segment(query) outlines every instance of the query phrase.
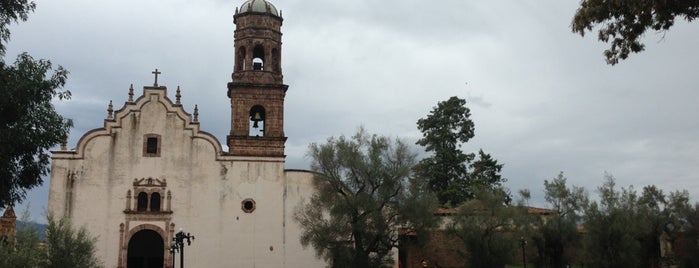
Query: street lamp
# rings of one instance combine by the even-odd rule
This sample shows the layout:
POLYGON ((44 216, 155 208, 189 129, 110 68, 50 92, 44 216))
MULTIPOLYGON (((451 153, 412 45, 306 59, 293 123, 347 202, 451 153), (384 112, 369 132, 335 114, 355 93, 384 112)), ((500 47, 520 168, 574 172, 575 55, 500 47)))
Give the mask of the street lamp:
POLYGON ((171 253, 171 258, 172 264, 171 268, 175 268, 175 254, 178 250, 178 247, 176 241, 175 243, 175 239, 173 236, 173 240, 171 245, 169 249, 170 255, 171 253))
POLYGON ((184 243, 185 239, 187 241, 187 245, 191 245, 191 240, 195 239, 196 238, 189 233, 185 233, 180 227, 179 233, 178 231, 173 238, 173 243, 170 249, 170 251, 173 256, 173 268, 174 268, 174 255, 176 251, 179 251, 180 255, 180 268, 184 268, 184 243))
POLYGON ((522 249, 523 267, 525 268, 527 267, 526 262, 526 248, 527 242, 524 237, 521 237, 520 240, 520 244, 522 249))

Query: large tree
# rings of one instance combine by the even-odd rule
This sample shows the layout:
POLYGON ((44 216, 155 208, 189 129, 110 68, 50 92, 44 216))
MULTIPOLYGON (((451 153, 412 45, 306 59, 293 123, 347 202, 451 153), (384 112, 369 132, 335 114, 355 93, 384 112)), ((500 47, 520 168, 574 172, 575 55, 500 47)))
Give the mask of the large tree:
POLYGON ((1 1, 0 6, 0 88, 4 94, 0 101, 0 208, 12 203, 21 201, 26 196, 26 191, 42 183, 42 176, 48 174, 50 156, 48 150, 66 139, 72 123, 57 113, 52 103, 53 98, 65 99, 70 97, 70 92, 60 90, 65 84, 68 72, 60 66, 55 69, 49 60, 36 60, 25 53, 19 55, 12 65, 8 64, 4 60, 5 43, 9 38, 8 24, 27 19, 27 14, 35 9, 34 3, 23 0, 14 1, 1 1))
POLYGON ((439 103, 427 116, 417 121, 417 126, 424 136, 416 142, 432 155, 421 160, 415 167, 416 176, 427 179, 431 190, 436 193, 440 202, 444 206, 456 206, 474 197, 475 189, 485 187, 497 188, 506 180, 499 175, 503 166, 489 155, 480 150, 478 154, 479 158, 474 161, 475 153, 466 153, 461 149, 462 145, 474 137, 474 124, 470 117, 470 110, 466 105, 466 101, 455 96, 439 103))
POLYGON ((636 53, 644 50, 644 45, 640 40, 648 29, 656 31, 666 31, 673 26, 677 18, 683 18, 688 21, 692 21, 699 16, 699 0, 582 0, 579 8, 574 16, 571 27, 574 32, 583 35, 587 32, 592 32, 595 27, 601 25, 598 31, 598 40, 605 42, 611 42, 611 46, 604 53, 607 63, 613 65, 627 58, 630 53, 636 53))
POLYGON ((436 225, 436 219, 432 214, 436 208, 436 200, 419 187, 420 183, 410 183, 411 168, 415 162, 415 155, 404 142, 370 134, 361 129, 353 137, 329 138, 325 144, 310 144, 309 154, 312 159, 311 169, 315 172, 314 181, 316 191, 307 203, 297 208, 295 217, 302 227, 301 241, 304 246, 312 245, 318 255, 326 259, 332 267, 388 267, 392 262, 391 251, 397 244, 401 230, 411 230, 419 233, 436 225))

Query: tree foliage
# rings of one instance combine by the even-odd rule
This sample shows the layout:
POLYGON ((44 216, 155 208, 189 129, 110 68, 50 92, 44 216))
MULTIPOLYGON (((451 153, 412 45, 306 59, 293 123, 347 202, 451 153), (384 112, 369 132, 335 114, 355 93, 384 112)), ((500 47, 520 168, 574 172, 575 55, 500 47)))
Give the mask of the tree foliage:
POLYGON ((55 220, 52 216, 47 217, 48 223, 46 231, 46 241, 41 241, 36 228, 30 223, 28 209, 23 214, 21 221, 25 223, 18 228, 16 236, 0 243, 0 267, 52 268, 63 268, 67 267, 84 268, 95 268, 102 267, 101 263, 95 256, 95 238, 91 237, 85 228, 75 229, 68 219, 55 220))
MULTIPOLYGON (((598 189, 600 196, 599 202, 592 202, 585 210, 585 255, 594 267, 660 267, 675 262, 677 257, 684 258, 672 251, 672 246, 666 249, 661 249, 662 245, 666 243, 671 244, 680 237, 690 234, 697 226, 688 224, 691 208, 687 191, 677 192, 666 195, 653 185, 644 187, 640 195, 633 187, 617 189, 613 177, 608 176, 605 183, 598 189), (668 250, 665 256, 660 255, 664 250, 668 250)), ((689 244, 697 244, 696 239, 689 244)))
POLYGON ((470 267, 482 268, 503 267, 512 261, 516 250, 517 241, 524 222, 529 220, 524 209, 521 205, 509 205, 505 202, 510 196, 501 189, 484 188, 477 190, 477 197, 464 203, 460 208, 449 227, 449 231, 457 236, 464 244, 466 251, 461 253, 468 261, 470 267))
POLYGON ((602 25, 598 31, 598 39, 607 43, 611 42, 611 47, 604 52, 607 63, 613 65, 627 58, 630 53, 636 53, 644 50, 645 46, 640 40, 646 31, 650 29, 657 31, 666 31, 673 26, 677 18, 683 18, 690 22, 699 16, 699 0, 582 0, 579 8, 574 16, 571 27, 574 32, 583 35, 587 32, 592 32, 596 26, 602 25))
POLYGON ((317 173, 314 177, 314 184, 317 190, 307 203, 297 208, 295 218, 302 227, 301 243, 305 246, 312 245, 318 255, 328 260, 332 267, 388 267, 392 262, 391 249, 397 245, 400 228, 410 229, 420 233, 425 229, 433 227, 436 223, 432 214, 436 208, 436 200, 419 187, 419 182, 410 183, 411 168, 415 162, 415 155, 403 142, 376 135, 369 135, 362 129, 352 137, 329 138, 325 144, 310 144, 309 154, 312 159, 311 169, 317 173))
POLYGON ((581 237, 577 230, 577 226, 583 215, 583 209, 589 200, 583 188, 579 187, 568 187, 566 183, 567 179, 561 171, 557 177, 550 181, 546 180, 544 182, 545 199, 551 210, 550 214, 546 216, 546 220, 541 222, 539 229, 539 235, 535 236, 533 240, 537 249, 538 257, 535 261, 538 267, 565 267, 569 262, 572 257, 571 249, 579 248, 579 244, 581 237))
POLYGON ((45 268, 61 268, 65 267, 84 268, 91 268, 102 267, 101 263, 95 256, 95 245, 96 239, 90 236, 87 230, 82 227, 76 230, 67 218, 55 219, 51 216, 48 217, 48 225, 46 231, 46 263, 45 268))
POLYGON ((17 23, 20 21, 27 21, 29 12, 33 12, 36 6, 33 1, 23 0, 4 0, 0 2, 0 56, 4 56, 6 49, 5 44, 9 41, 10 37, 10 33, 8 26, 12 23, 17 23))
POLYGON ((462 152, 461 146, 474 137, 474 124, 470 118, 470 109, 466 107, 466 101, 455 96, 445 101, 439 102, 427 116, 417 121, 418 128, 422 133, 423 137, 416 142, 432 155, 421 160, 415 168, 416 176, 428 179, 430 189, 436 193, 441 204, 456 206, 474 197, 476 188, 485 187, 497 188, 506 180, 499 175, 503 166, 489 155, 480 150, 478 154, 479 158, 474 162, 475 154, 462 152))
MULTIPOLYGON (((60 90, 65 84, 68 72, 60 66, 54 68, 49 60, 36 60, 25 53, 19 55, 12 66, 6 63, 3 56, 0 60, 0 87, 4 94, 0 101, 0 208, 22 200, 28 190, 42 183, 41 176, 48 174, 50 157, 47 150, 65 140, 72 123, 57 113, 51 101, 55 98, 64 99, 70 97, 70 92, 60 90)), ((4 42, 9 39, 8 23, 26 20, 28 13, 34 10, 35 4, 24 0, 3 1, 0 5, 0 55, 4 55, 4 42)))
POLYGON ((70 96, 69 91, 58 91, 66 82, 67 71, 59 66, 54 70, 50 61, 44 60, 35 60, 26 53, 19 55, 13 67, 0 62, 0 85, 6 94, 0 101, 0 207, 23 200, 27 190, 42 184, 42 176, 48 174, 50 156, 48 150, 66 139, 72 123, 57 113, 51 101, 53 97, 65 98, 70 96), (46 78, 49 72, 54 73, 46 78))

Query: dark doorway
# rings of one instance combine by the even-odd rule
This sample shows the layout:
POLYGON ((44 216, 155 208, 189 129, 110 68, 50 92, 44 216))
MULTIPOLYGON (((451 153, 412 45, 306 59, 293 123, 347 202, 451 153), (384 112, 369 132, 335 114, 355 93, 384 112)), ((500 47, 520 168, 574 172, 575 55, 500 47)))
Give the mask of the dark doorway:
POLYGON ((162 237, 156 232, 152 230, 141 230, 133 235, 129 241, 127 256, 127 268, 162 268, 164 263, 164 242, 162 237))

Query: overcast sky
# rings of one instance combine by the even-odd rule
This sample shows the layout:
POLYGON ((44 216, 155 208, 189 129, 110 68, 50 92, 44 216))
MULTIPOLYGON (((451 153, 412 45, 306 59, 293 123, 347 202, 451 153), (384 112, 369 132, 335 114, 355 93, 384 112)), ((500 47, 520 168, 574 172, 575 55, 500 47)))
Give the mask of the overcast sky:
MULTIPOLYGON (((429 113, 437 103, 455 95, 466 99, 476 126, 476 137, 464 147, 470 152, 482 148, 504 165, 503 174, 508 180, 506 186, 514 192, 525 187, 532 191, 532 205, 543 206, 543 182, 564 171, 570 184, 585 187, 594 196, 606 173, 614 175, 619 185, 639 188, 652 183, 667 191, 688 189, 695 202, 699 196, 699 69, 699 24, 680 21, 667 33, 646 33, 646 50, 613 67, 605 64, 602 54, 607 45, 597 41, 595 32, 584 38, 571 32, 569 25, 579 1, 542 0, 532 1, 512 1, 278 0, 272 3, 284 13, 282 65, 285 83, 289 85, 285 105, 285 121, 287 168, 309 168, 305 153, 309 142, 322 142, 328 137, 354 133, 361 124, 371 132, 414 141, 420 137, 415 122, 429 113)), ((158 84, 167 86, 172 100, 177 86, 182 87, 182 102, 188 112, 198 103, 202 129, 215 135, 223 145, 230 128, 230 104, 226 94, 234 61, 232 14, 243 1, 130 0, 114 1, 72 0, 36 0, 37 8, 28 21, 12 27, 6 60, 10 61, 23 50, 38 58, 48 59, 70 70, 67 86, 74 98, 56 104, 58 111, 76 122, 69 139, 71 149, 85 132, 102 126, 110 99, 118 110, 127 99, 129 85, 133 83, 137 94, 153 82, 152 69, 162 70, 158 84)), ((41 218, 48 202, 48 180, 43 186, 29 193, 32 217, 41 218)))

